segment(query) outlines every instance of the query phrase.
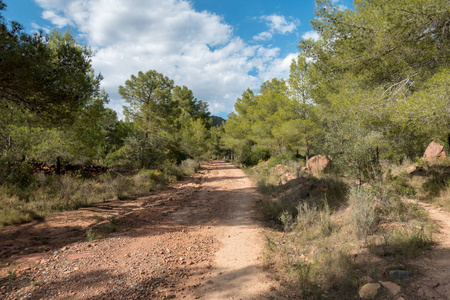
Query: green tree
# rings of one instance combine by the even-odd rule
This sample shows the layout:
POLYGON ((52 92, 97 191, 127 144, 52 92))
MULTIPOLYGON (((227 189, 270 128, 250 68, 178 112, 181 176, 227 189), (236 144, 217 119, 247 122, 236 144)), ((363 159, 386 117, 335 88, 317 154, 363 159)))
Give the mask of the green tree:
MULTIPOLYGON (((318 0, 316 10, 317 18, 312 21, 313 28, 318 32, 320 37, 319 41, 303 40, 299 47, 303 55, 312 61, 308 74, 311 85, 311 97, 319 107, 325 123, 337 115, 342 119, 362 127, 369 132, 375 131, 381 133, 378 143, 381 156, 392 159, 399 159, 404 156, 415 157, 421 155, 430 139, 439 135, 441 140, 448 135, 448 117, 444 114, 436 114, 437 117, 431 117, 429 109, 416 109, 420 107, 440 108, 435 101, 422 95, 435 95, 442 92, 449 79, 445 70, 449 64, 449 49, 450 25, 445 20, 449 19, 450 11, 447 1, 422 0, 394 1, 381 0, 363 1, 355 1, 353 10, 341 10, 330 1, 318 0), (432 128, 427 122, 432 121, 445 126, 432 128), (432 80, 434 84, 424 84, 432 80), (422 102, 418 104, 419 97, 422 102)), ((448 107, 450 102, 449 98, 443 98, 442 107, 448 107)))
POLYGON ((126 81, 124 86, 119 86, 119 93, 122 97, 130 105, 124 108, 124 113, 128 120, 133 121, 144 133, 146 137, 159 131, 172 132, 175 119, 177 116, 178 103, 172 99, 173 81, 167 77, 153 70, 144 73, 139 71, 138 76, 132 75, 130 79, 126 81))
MULTIPOLYGON (((77 43, 67 31, 64 35, 54 30, 48 39, 41 34, 29 35, 23 32, 23 27, 15 21, 9 27, 0 15, 0 86, 0 99, 11 108, 16 107, 22 111, 29 111, 36 115, 40 122, 44 121, 56 124, 73 120, 78 110, 85 105, 90 97, 98 90, 101 76, 95 76, 91 64, 92 51, 77 43)), ((0 11, 6 7, 2 0, 0 6, 0 11)))
POLYGON ((201 119, 204 121, 209 121, 210 116, 210 112, 208 110, 208 104, 194 97, 193 93, 190 89, 185 86, 181 87, 176 85, 173 89, 172 94, 173 101, 177 102, 179 106, 180 110, 181 118, 189 119, 190 118, 197 119, 201 119))

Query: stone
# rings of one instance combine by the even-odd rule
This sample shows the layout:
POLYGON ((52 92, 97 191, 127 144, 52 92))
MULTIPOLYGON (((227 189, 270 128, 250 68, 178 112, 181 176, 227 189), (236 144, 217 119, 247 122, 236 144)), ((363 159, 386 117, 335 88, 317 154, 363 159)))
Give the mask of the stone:
POLYGON ((439 282, 435 280, 431 279, 425 279, 427 280, 423 280, 422 283, 426 286, 431 288, 435 288, 435 287, 439 286, 439 282))
POLYGON ((423 160, 426 161, 433 161, 437 160, 446 159, 447 157, 446 153, 443 146, 436 142, 432 141, 428 146, 425 151, 423 156, 423 160))
POLYGON ((390 293, 395 296, 396 295, 401 292, 401 287, 395 283, 391 282, 380 282, 382 286, 388 290, 389 290, 390 293))
POLYGON ((417 292, 417 296, 421 298, 423 298, 425 294, 424 290, 421 288, 419 288, 417 292))
POLYGON ((381 285, 378 283, 368 283, 361 287, 358 293, 361 299, 370 299, 375 298, 378 293, 379 288, 380 290, 381 285))
POLYGON ((369 276, 365 276, 361 278, 361 282, 366 283, 372 283, 375 281, 369 276))
POLYGON ((389 271, 389 277, 391 278, 403 280, 407 280, 407 279, 411 278, 411 273, 405 270, 393 270, 389 271))
POLYGON ((327 156, 323 155, 319 155, 311 157, 308 161, 307 160, 306 166, 309 171, 314 174, 318 174, 318 173, 322 172, 330 165, 331 161, 327 156))
POLYGON ((425 174, 427 173, 424 167, 415 165, 411 165, 405 169, 405 172, 410 175, 421 174, 425 174))

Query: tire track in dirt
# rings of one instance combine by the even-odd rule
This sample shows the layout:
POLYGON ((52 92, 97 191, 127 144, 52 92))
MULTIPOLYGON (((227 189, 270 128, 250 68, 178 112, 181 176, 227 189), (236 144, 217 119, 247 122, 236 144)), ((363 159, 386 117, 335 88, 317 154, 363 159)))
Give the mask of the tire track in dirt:
POLYGON ((270 276, 263 268, 262 253, 264 246, 263 229, 258 217, 256 202, 258 196, 255 186, 243 171, 227 163, 215 161, 208 166, 209 171, 202 185, 202 189, 198 194, 196 211, 190 207, 175 214, 174 218, 182 219, 186 222, 191 223, 200 222, 208 225, 201 229, 213 235, 220 243, 221 247, 216 253, 213 267, 196 294, 197 298, 204 299, 266 299, 271 297, 271 290, 276 290, 276 284, 271 280, 270 276), (205 210, 208 214, 202 214, 205 210), (202 218, 208 218, 207 222, 202 218))

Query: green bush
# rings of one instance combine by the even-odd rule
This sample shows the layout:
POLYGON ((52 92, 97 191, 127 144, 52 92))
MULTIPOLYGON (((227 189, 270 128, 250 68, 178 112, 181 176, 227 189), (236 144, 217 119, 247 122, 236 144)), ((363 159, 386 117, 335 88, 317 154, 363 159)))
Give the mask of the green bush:
POLYGON ((393 177, 392 178, 389 182, 391 183, 393 191, 398 195, 400 196, 413 197, 416 195, 416 192, 409 182, 409 179, 407 175, 408 174, 402 173, 397 176, 393 177))
POLYGON ((200 167, 200 164, 194 160, 190 159, 188 159, 181 162, 180 168, 183 174, 187 175, 191 175, 196 173, 200 167))
POLYGON ((267 149, 255 148, 248 146, 243 149, 241 155, 240 162, 245 166, 252 166, 257 165, 260 161, 264 161, 268 159, 270 157, 270 153, 267 149))
POLYGON ((375 223, 376 217, 374 205, 374 197, 372 193, 367 189, 363 187, 351 187, 349 195, 349 204, 351 209, 352 221, 354 226, 354 230, 359 238, 364 237, 369 233, 375 223))
POLYGON ((434 197, 439 196, 441 192, 449 187, 450 187, 450 170, 446 170, 432 169, 431 173, 430 171, 430 176, 427 181, 423 183, 422 188, 429 196, 434 197))

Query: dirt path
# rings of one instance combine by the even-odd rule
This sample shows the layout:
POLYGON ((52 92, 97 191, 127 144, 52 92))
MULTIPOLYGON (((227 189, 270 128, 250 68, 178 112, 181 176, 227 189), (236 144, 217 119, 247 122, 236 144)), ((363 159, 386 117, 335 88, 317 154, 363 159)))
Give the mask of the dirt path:
MULTIPOLYGON (((256 218, 257 214, 255 204, 257 196, 255 186, 242 171, 229 164, 215 162, 211 167, 209 175, 203 185, 203 189, 198 196, 199 202, 202 208, 206 208, 208 214, 204 214, 210 221, 209 232, 220 241, 221 247, 215 255, 213 268, 206 278, 206 283, 201 286, 197 296, 204 299, 257 299, 269 295, 272 285, 267 273, 262 270, 262 252, 264 245, 262 227, 256 218)), ((174 217, 180 219, 188 215, 193 216, 199 208, 194 209, 188 208, 175 214, 174 217)), ((187 222, 195 222, 195 217, 187 222)))
POLYGON ((229 164, 215 161, 204 166, 198 174, 165 191, 132 201, 108 202, 97 206, 59 214, 49 218, 43 222, 35 222, 19 226, 0 228, 0 298, 13 299, 220 299, 260 299, 273 298, 270 291, 278 289, 263 269, 261 253, 264 243, 254 204, 257 196, 254 186, 242 171, 229 164), (102 238, 86 242, 88 235, 102 238))
POLYGON ((429 213, 429 217, 439 226, 438 232, 433 235, 433 240, 438 244, 423 257, 412 263, 414 265, 423 273, 422 277, 413 281, 411 285, 414 290, 413 299, 425 299, 450 300, 450 213, 426 203, 420 202, 418 204, 429 213))

